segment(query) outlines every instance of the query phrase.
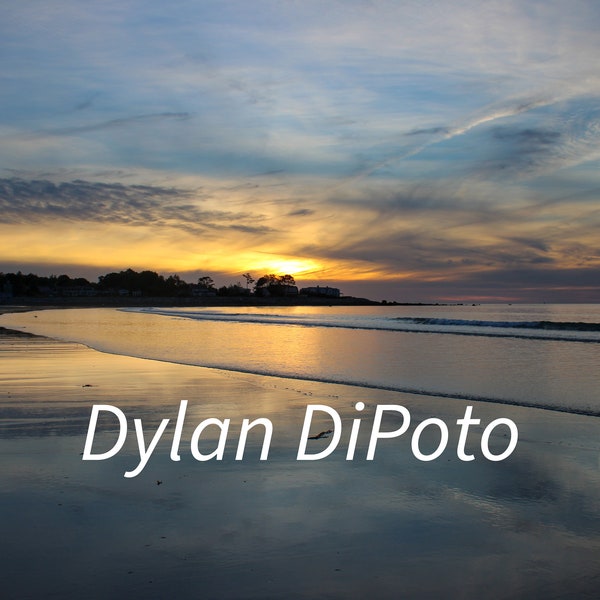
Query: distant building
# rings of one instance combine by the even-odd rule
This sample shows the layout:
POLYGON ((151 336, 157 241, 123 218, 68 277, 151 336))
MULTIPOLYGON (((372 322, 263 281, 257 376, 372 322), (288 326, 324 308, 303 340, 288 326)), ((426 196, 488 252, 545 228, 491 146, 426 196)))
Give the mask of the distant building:
POLYGON ((300 294, 310 296, 312 296, 338 298, 342 295, 340 289, 326 286, 316 286, 312 287, 303 288, 300 290, 300 294))
POLYGON ((213 288, 211 288, 204 286, 196 285, 191 287, 191 295, 194 297, 213 297, 217 295, 217 291, 213 288))

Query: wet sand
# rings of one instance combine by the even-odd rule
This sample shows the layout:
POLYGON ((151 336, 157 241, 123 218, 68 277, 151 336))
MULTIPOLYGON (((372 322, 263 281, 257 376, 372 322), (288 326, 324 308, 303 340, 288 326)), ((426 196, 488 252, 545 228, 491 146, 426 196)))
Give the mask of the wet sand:
MULTIPOLYGON (((0 498, 3 596, 11 598, 441 598, 595 598, 600 585, 600 419, 538 410, 481 404, 336 385, 262 377, 105 354, 74 344, 4 332, 0 337, 0 450, 2 454, 0 498), (307 404, 323 404, 334 408, 344 420, 339 448, 322 461, 296 461, 296 453, 307 404), (83 461, 81 456, 93 404, 109 404, 120 408, 128 419, 128 438, 118 455, 103 461, 83 461), (410 409, 412 426, 402 438, 380 441, 374 461, 364 461, 370 424, 377 404, 400 404, 410 409), (206 418, 232 419, 223 461, 197 462, 190 453, 190 437, 197 424, 206 418), (505 461, 493 463, 482 458, 479 448, 483 426, 499 417, 510 417, 520 428, 516 451, 505 461), (419 422, 434 415, 450 426, 449 446, 439 459, 428 463, 417 461, 411 452, 410 435, 419 422), (268 460, 259 461, 261 440, 251 434, 243 461, 234 460, 242 418, 270 418, 274 429, 268 460), (170 423, 143 472, 133 479, 122 476, 140 460, 132 419, 141 418, 148 443, 163 418, 170 423), (482 424, 472 428, 468 446, 477 458, 468 464, 456 457, 458 428, 454 425, 469 403, 482 424), (169 459, 178 407, 183 398, 189 401, 178 462, 169 459), (351 419, 363 418, 354 461, 345 461, 351 419), (368 405, 359 415, 354 407, 359 400, 368 405)), ((95 438, 96 452, 116 442, 116 420, 106 420, 95 438)), ((206 429, 206 453, 216 447, 215 431, 206 429)), ((330 438, 310 441, 311 452, 326 447, 330 438)), ((324 414, 311 433, 330 428, 324 414)), ((500 435, 489 443, 499 448, 506 444, 500 435)))

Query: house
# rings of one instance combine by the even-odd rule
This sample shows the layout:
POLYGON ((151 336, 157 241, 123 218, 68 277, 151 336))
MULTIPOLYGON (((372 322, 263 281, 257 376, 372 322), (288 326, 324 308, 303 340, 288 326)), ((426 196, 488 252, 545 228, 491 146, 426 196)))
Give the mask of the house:
POLYGON ((314 286, 312 287, 303 288, 300 290, 300 294, 310 296, 327 297, 334 298, 338 298, 342 295, 340 289, 326 286, 314 286))
POLYGON ((200 285, 196 285, 191 287, 191 295, 194 297, 213 297, 217 295, 217 291, 213 288, 208 287, 200 285))

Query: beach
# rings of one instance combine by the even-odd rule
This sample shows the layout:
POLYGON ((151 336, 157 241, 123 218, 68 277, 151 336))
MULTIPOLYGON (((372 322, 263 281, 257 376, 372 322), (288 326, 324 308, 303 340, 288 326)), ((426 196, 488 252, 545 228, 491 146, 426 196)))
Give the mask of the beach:
MULTIPOLYGON (((481 598, 596 598, 600 576, 597 559, 600 548, 600 422, 597 417, 532 408, 419 395, 356 386, 244 373, 100 352, 76 343, 4 331, 0 338, 2 492, 3 587, 9 598, 164 598, 365 598, 481 598), (107 460, 81 460, 93 405, 116 406, 128 419, 127 439, 119 452, 107 460), (326 406, 338 413, 343 424, 339 446, 323 460, 296 460, 301 432, 308 405, 326 406), (376 406, 404 406, 411 414, 410 430, 398 438, 380 440, 373 461, 364 459, 376 406), (231 419, 222 460, 197 461, 192 454, 190 440, 197 425, 206 419, 231 419), (485 426, 498 418, 510 418, 518 425, 519 441, 511 456, 496 463, 485 459, 479 451, 485 426), (409 439, 420 423, 434 417, 449 425, 448 448, 437 459, 426 462, 415 459, 409 439), (267 460, 260 460, 263 436, 249 434, 242 460, 235 460, 241 422, 245 419, 268 418, 274 427, 267 460), (141 461, 133 420, 141 419, 147 445, 164 418, 170 421, 143 470, 136 477, 123 477, 141 461), (468 405, 481 424, 470 428, 467 448, 476 458, 468 463, 457 458, 458 426, 468 405), (182 399, 188 401, 177 461, 171 458, 176 420, 182 399), (358 417, 363 419, 353 460, 346 460, 351 424, 358 417)), ((115 445, 118 427, 114 416, 106 413, 95 434, 94 452, 99 453, 115 445)), ((205 428, 200 448, 206 456, 217 447, 218 428, 205 428)), ((499 427, 488 442, 497 455, 506 447, 507 430, 499 427)), ((312 436, 331 426, 327 413, 318 413, 310 427, 312 436)), ((329 435, 306 442, 309 453, 321 452, 332 441, 329 435)), ((440 437, 434 431, 421 437, 422 452, 431 452, 440 437)), ((397 425, 397 415, 389 414, 388 431, 397 425)))

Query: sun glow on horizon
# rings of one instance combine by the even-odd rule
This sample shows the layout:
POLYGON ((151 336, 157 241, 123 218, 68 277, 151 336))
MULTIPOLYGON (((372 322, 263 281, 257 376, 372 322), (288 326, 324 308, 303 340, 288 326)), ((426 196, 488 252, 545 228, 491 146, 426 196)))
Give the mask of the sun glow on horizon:
POLYGON ((279 274, 287 274, 294 275, 295 277, 304 275, 315 274, 322 270, 322 265, 310 259, 280 258, 267 259, 261 266, 254 269, 256 271, 264 270, 265 272, 279 274))

